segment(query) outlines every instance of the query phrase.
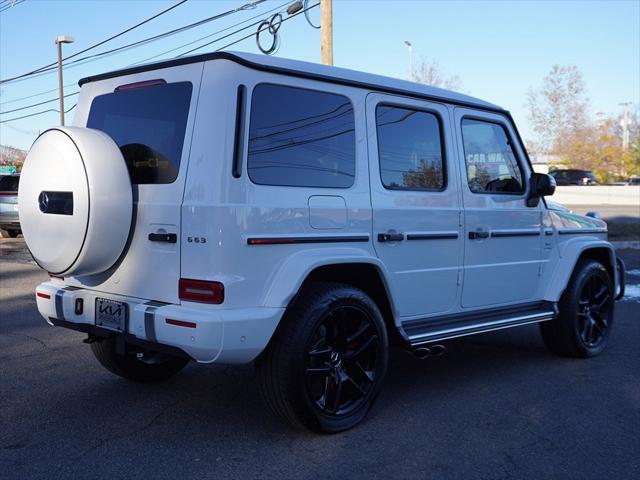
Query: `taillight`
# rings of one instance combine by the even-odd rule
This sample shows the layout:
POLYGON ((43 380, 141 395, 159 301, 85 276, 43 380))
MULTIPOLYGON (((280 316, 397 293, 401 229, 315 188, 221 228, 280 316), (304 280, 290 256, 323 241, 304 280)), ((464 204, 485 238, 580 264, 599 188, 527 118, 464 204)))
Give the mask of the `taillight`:
POLYGON ((224 301, 224 285, 220 282, 186 279, 179 279, 179 298, 182 300, 205 303, 220 304, 224 301))
POLYGON ((38 297, 49 300, 51 297, 50 295, 45 293, 39 292, 37 292, 37 297, 38 297))

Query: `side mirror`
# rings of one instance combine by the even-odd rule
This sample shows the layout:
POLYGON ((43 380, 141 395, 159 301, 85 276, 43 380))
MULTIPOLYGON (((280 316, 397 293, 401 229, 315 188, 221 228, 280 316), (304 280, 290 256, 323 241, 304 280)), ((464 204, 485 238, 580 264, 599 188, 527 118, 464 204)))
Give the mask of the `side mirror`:
POLYGON ((556 187, 556 182, 554 176, 534 172, 531 177, 530 182, 530 192, 527 201, 527 206, 532 207, 536 207, 539 203, 541 197, 546 196, 550 196, 554 194, 556 187))

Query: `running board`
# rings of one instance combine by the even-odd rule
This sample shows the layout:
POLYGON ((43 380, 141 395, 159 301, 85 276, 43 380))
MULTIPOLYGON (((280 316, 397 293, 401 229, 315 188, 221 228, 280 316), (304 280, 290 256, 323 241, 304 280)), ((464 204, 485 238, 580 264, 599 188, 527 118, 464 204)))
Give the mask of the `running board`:
POLYGON ((444 317, 415 320, 403 323, 400 329, 404 337, 412 347, 459 337, 546 321, 554 319, 557 314, 556 306, 549 301, 506 308, 485 310, 480 312, 449 315, 444 317))

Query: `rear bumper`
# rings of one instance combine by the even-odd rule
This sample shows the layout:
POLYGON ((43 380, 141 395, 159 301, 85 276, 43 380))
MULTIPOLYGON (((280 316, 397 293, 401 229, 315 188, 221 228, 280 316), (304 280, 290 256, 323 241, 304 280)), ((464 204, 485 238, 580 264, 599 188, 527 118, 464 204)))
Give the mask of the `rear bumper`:
POLYGON ((125 342, 129 340, 144 342, 152 348, 154 344, 177 349, 199 363, 222 363, 239 364, 251 362, 266 346, 284 312, 284 308, 273 308, 263 307, 226 310, 190 302, 183 305, 166 304, 129 297, 108 294, 66 286, 60 281, 53 280, 39 285, 35 290, 39 313, 51 324, 102 336, 111 334, 122 337, 125 342), (124 332, 117 332, 95 326, 95 300, 99 297, 127 303, 128 309, 128 321, 124 332), (194 326, 188 327, 167 323, 167 319, 182 321, 194 326), (82 313, 76 313, 76 299, 82 299, 83 308, 82 313))

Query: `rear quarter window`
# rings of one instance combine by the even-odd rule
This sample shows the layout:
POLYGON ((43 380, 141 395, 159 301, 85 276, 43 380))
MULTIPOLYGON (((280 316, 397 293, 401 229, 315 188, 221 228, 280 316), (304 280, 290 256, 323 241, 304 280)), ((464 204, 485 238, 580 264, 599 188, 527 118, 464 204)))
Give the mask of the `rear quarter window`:
POLYGON ((87 127, 100 130, 108 134, 120 148, 128 168, 132 183, 137 184, 166 184, 175 181, 179 171, 192 92, 192 82, 177 82, 120 90, 96 97, 92 102, 87 127))
POLYGON ((355 175, 355 123, 353 106, 347 97, 332 93, 272 84, 259 84, 254 88, 252 96, 248 156, 248 172, 252 181, 257 184, 302 187, 347 188, 353 186, 355 175))

